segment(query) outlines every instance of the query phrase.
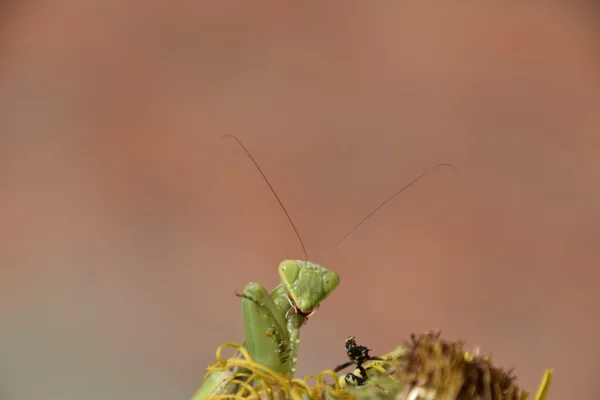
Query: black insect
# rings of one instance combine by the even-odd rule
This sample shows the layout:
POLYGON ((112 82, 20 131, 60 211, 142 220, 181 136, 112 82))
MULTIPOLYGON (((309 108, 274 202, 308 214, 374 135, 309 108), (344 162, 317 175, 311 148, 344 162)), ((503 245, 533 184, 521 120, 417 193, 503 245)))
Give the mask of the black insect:
POLYGON ((381 360, 381 358, 372 356, 369 353, 370 349, 364 346, 357 345, 354 336, 351 336, 346 339, 345 348, 349 361, 340 365, 334 369, 336 373, 352 365, 356 365, 359 372, 359 376, 353 373, 349 373, 345 375, 344 380, 348 385, 359 386, 363 385, 367 379, 367 374, 365 369, 362 365, 366 362, 372 360, 381 360))

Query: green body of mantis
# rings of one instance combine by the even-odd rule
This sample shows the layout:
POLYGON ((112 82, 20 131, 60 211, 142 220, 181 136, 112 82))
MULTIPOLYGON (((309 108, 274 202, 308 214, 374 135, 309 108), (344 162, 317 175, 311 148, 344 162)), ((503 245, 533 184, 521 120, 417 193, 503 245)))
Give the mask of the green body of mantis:
MULTIPOLYGON (((307 261, 287 260, 280 263, 278 270, 281 282, 270 294, 261 284, 251 282, 246 285, 241 295, 245 334, 244 346, 254 361, 284 375, 293 377, 297 360, 300 340, 299 330, 306 320, 335 289, 339 283, 339 275, 333 271, 307 261)), ((191 400, 203 400, 222 379, 226 378, 227 374, 212 373, 191 400)))
MULTIPOLYGON (((335 289, 339 283, 339 275, 319 265, 305 261, 286 260, 280 263, 278 270, 281 282, 270 294, 261 284, 251 282, 246 285, 241 295, 245 334, 246 338, 243 345, 254 362, 262 365, 280 374, 293 377, 297 360, 300 340, 299 330, 306 320, 335 289)), ((236 385, 231 385, 226 389, 220 387, 213 391, 228 376, 240 371, 230 371, 210 374, 191 400, 204 400, 210 393, 217 394, 228 394, 237 389, 236 385)), ((306 250, 297 229, 278 196, 259 166, 250 153, 238 138, 231 135, 224 135, 235 140, 246 153, 261 174, 285 213, 298 238, 306 256, 306 250)), ((412 181, 382 203, 358 223, 337 243, 336 247, 342 242, 357 228, 378 210, 407 188, 436 168, 443 166, 453 167, 447 164, 439 164, 412 181)))

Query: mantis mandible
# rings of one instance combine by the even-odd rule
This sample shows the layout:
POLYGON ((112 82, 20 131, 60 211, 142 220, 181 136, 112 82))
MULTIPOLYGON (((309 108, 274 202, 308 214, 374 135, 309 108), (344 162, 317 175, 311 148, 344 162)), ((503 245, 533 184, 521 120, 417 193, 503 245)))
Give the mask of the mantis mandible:
MULTIPOLYGON (((291 218, 274 189, 251 154, 237 137, 229 135, 223 136, 234 139, 242 148, 258 170, 281 206, 297 236, 304 251, 305 260, 285 260, 279 264, 278 271, 281 283, 269 293, 260 283, 251 282, 246 285, 242 293, 237 295, 242 298, 242 307, 245 335, 245 340, 243 344, 254 361, 282 374, 290 377, 294 377, 300 340, 300 328, 319 307, 321 303, 339 286, 340 278, 337 273, 320 265, 309 262, 304 244, 291 218)), ((223 373, 211 373, 191 400, 203 400, 227 375, 223 373)), ((442 166, 454 167, 448 164, 440 164, 424 173, 405 186, 377 207, 356 225, 336 244, 335 249, 357 228, 384 205, 404 190, 433 170, 442 166)))

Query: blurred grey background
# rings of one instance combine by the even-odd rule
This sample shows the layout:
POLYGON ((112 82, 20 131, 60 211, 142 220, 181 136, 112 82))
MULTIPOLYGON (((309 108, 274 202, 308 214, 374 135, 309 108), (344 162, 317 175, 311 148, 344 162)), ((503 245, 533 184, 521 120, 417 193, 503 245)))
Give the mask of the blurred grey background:
POLYGON ((454 163, 459 173, 441 169, 416 184, 370 219, 327 259, 327 266, 341 273, 341 285, 303 329, 299 376, 332 367, 344 360, 343 341, 350 334, 379 353, 392 349, 412 333, 439 328, 448 339, 462 339, 516 372, 520 385, 535 390, 545 368, 556 368, 549 398, 596 399, 600 360, 598 302, 600 215, 600 72, 598 12, 591 2, 389 2, 165 1, 61 1, 4 3, 0 40, 0 400, 189 399, 199 385, 219 343, 243 340, 240 301, 232 294, 251 279, 272 288, 278 283, 276 265, 283 259, 304 257, 294 233, 257 171, 235 143, 219 139, 222 134, 237 134, 252 152, 279 193, 305 240, 311 260, 319 263, 336 241, 375 206, 433 164, 454 163))

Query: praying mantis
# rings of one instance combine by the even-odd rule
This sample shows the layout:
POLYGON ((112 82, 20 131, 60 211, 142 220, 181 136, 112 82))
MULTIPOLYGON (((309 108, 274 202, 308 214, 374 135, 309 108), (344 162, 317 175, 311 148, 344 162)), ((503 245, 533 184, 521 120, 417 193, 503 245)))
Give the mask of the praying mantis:
MULTIPOLYGON (((319 306, 337 287, 340 279, 338 274, 317 264, 299 260, 285 260, 279 264, 278 269, 281 282, 270 294, 261 284, 253 282, 248 283, 241 294, 244 325, 246 337, 243 345, 247 350, 254 361, 282 374, 293 377, 297 360, 300 340, 299 329, 319 306)), ((211 374, 192 400, 203 400, 225 376, 221 374, 211 374)))
MULTIPOLYGON (((308 319, 319 307, 322 302, 335 291, 340 281, 339 274, 320 265, 308 261, 306 250, 297 229, 274 189, 251 154, 237 137, 230 135, 223 136, 235 140, 245 152, 261 174, 285 213, 304 250, 305 260, 285 260, 278 265, 278 272, 281 283, 269 293, 261 284, 254 282, 247 283, 241 294, 236 294, 242 298, 242 310, 245 334, 244 348, 246 348, 253 361, 291 378, 295 375, 300 339, 300 329, 308 319)), ((227 377, 228 373, 211 373, 191 400, 203 400, 209 395, 221 394, 227 390, 220 383, 227 377)), ((439 164, 422 174, 382 203, 357 224, 338 242, 334 248, 338 246, 357 228, 378 210, 404 190, 432 171, 442 166, 454 167, 449 164, 439 164)), ((235 371, 229 371, 230 376, 235 371)))

